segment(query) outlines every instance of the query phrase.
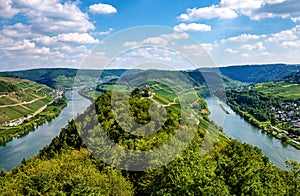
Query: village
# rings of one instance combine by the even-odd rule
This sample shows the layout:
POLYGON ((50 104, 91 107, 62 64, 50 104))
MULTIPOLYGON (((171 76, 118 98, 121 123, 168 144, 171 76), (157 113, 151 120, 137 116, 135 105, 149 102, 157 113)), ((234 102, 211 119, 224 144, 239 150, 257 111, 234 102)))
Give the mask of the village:
POLYGON ((274 107, 269 110, 273 113, 275 113, 275 118, 281 122, 289 122, 292 127, 296 129, 294 130, 300 130, 300 107, 297 103, 293 102, 284 102, 284 104, 280 107, 274 107))
POLYGON ((269 110, 273 113, 275 113, 275 118, 280 122, 288 122, 294 131, 293 132, 289 132, 285 130, 284 131, 279 129, 276 127, 272 126, 274 130, 278 132, 278 134, 279 132, 281 137, 289 137, 294 144, 300 145, 300 143, 298 142, 300 138, 299 132, 300 128, 300 105, 292 101, 290 102, 284 102, 284 104, 280 107, 274 107, 269 110), (296 133, 294 132, 298 132, 298 134, 296 133))
MULTIPOLYGON (((13 120, 10 121, 2 124, 1 126, 7 126, 12 127, 17 126, 23 124, 25 120, 28 120, 32 118, 37 114, 35 113, 31 115, 26 115, 23 117, 13 120)), ((46 95, 45 93, 45 96, 52 96, 54 100, 62 98, 64 93, 64 89, 56 89, 46 95)))

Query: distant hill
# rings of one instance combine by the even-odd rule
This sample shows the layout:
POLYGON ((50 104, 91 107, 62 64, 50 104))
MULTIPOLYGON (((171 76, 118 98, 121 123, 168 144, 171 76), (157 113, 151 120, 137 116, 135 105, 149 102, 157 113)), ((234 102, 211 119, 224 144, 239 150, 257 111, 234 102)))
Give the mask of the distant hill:
MULTIPOLYGON (((36 69, 20 71, 4 72, 0 73, 0 76, 10 76, 23 78, 31 80, 41 84, 44 84, 52 88, 70 88, 74 86, 74 78, 77 77, 82 85, 88 84, 92 84, 94 82, 105 82, 119 77, 124 74, 125 75, 135 74, 142 70, 127 70, 123 69, 107 70, 82 70, 63 68, 43 68, 41 69, 36 69), (100 74, 101 76, 101 81, 98 81, 100 74), (80 75, 80 77, 76 76, 80 75)), ((250 83, 255 83, 272 81, 276 81, 297 71, 300 71, 300 65, 272 64, 266 65, 247 65, 223 67, 219 68, 224 80, 227 85, 235 85, 236 81, 250 83)), ((207 79, 211 78, 216 76, 215 72, 210 73, 212 69, 208 68, 202 69, 192 71, 188 71, 184 72, 192 78, 191 82, 197 85, 205 83, 207 79), (202 74, 206 74, 205 78, 202 74), (201 71, 202 75, 200 73, 201 71)))
POLYGON ((37 82, 37 83, 44 84, 52 88, 72 88, 74 85, 74 79, 76 76, 80 83, 84 84, 96 82, 98 81, 100 74, 102 77, 100 78, 105 78, 109 79, 121 76, 126 70, 122 69, 114 70, 83 70, 64 68, 43 68, 39 69, 25 70, 20 71, 2 72, 1 71, 0 76, 4 76, 9 77, 9 76, 18 77, 26 79, 37 82))
POLYGON ((300 72, 299 71, 295 72, 281 79, 283 80, 287 83, 298 84, 300 84, 300 72))
POLYGON ((299 71, 300 71, 300 65, 296 65, 276 64, 269 64, 267 65, 254 65, 234 66, 224 67, 220 68, 221 73, 229 77, 234 80, 237 80, 242 82, 253 83, 265 82, 278 80, 294 72, 299 71))

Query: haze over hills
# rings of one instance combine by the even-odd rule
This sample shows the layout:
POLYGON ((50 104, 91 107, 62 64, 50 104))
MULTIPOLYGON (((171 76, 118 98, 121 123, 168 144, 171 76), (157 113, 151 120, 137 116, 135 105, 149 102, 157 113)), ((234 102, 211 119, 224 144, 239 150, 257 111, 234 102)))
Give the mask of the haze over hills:
POLYGON ((264 65, 247 65, 235 66, 221 67, 220 69, 221 73, 229 77, 234 80, 237 80, 242 82, 253 83, 265 82, 277 80, 286 76, 292 73, 300 70, 300 65, 275 64, 268 64, 264 65))
MULTIPOLYGON (((43 84, 45 84, 52 88, 61 88, 59 87, 69 88, 73 87, 74 83, 74 79, 76 75, 79 80, 83 79, 77 76, 86 76, 90 78, 91 82, 97 80, 101 74, 101 77, 106 76, 107 80, 114 78, 119 77, 124 73, 129 74, 139 72, 139 70, 127 70, 123 69, 107 70, 83 70, 64 68, 43 68, 41 69, 37 69, 18 71, 1 72, 0 76, 15 76, 27 79, 43 84)), ((232 66, 216 68, 200 68, 197 72, 193 71, 186 71, 193 79, 193 83, 203 83, 203 76, 194 73, 201 72, 208 72, 218 70, 224 75, 224 80, 229 83, 233 81, 227 81, 231 79, 242 82, 251 83, 255 83, 272 81, 280 79, 292 73, 300 70, 300 65, 274 64, 268 64, 264 65, 250 65, 232 66)))

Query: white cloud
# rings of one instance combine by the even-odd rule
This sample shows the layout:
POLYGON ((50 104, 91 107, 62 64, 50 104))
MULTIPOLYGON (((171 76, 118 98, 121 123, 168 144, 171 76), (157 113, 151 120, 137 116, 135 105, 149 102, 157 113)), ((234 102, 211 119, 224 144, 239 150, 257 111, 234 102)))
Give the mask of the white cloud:
POLYGON ((259 42, 255 44, 250 44, 242 45, 240 48, 244 50, 250 50, 248 51, 255 50, 261 51, 266 49, 264 46, 262 42, 259 42))
POLYGON ((168 42, 169 41, 161 37, 150 37, 145 39, 140 42, 132 41, 134 42, 127 42, 123 43, 123 46, 128 47, 136 47, 142 45, 166 45, 168 42))
POLYGON ((13 17, 15 15, 19 13, 19 10, 12 7, 12 0, 0 0, 0 17, 3 18, 9 19, 13 17))
POLYGON ((234 54, 239 52, 236 50, 231 49, 233 48, 228 48, 224 50, 226 53, 229 53, 234 54))
POLYGON ((200 8, 196 9, 198 8, 187 9, 187 14, 182 14, 178 17, 180 20, 187 21, 194 21, 202 18, 207 19, 217 18, 226 19, 230 19, 235 18, 238 16, 236 12, 233 10, 225 7, 215 6, 217 5, 213 5, 209 7, 200 8))
POLYGON ((2 30, 0 32, 2 35, 13 38, 32 38, 38 36, 38 34, 32 32, 30 26, 22 24, 23 23, 16 23, 16 24, 8 26, 3 26, 2 30))
POLYGON ((29 0, 14 0, 14 6, 19 10, 21 14, 27 17, 29 23, 34 31, 38 32, 47 33, 59 33, 82 32, 86 32, 95 28, 93 24, 88 20, 88 15, 82 12, 78 7, 76 2, 67 1, 63 3, 59 0, 29 0))
POLYGON ((90 5, 89 10, 91 10, 89 11, 93 13, 104 14, 108 14, 117 13, 117 9, 114 7, 112 5, 99 3, 100 4, 96 4, 90 5))
POLYGON ((107 35, 114 31, 114 29, 112 28, 110 28, 106 31, 96 32, 90 33, 93 35, 98 35, 102 36, 103 35, 107 35))
POLYGON ((300 40, 296 40, 298 41, 287 41, 282 43, 282 47, 283 46, 294 48, 299 48, 300 46, 300 40))
POLYGON ((298 0, 246 0, 248 1, 242 0, 223 0, 217 5, 213 5, 206 7, 187 9, 187 13, 181 14, 178 18, 184 21, 195 21, 199 19, 210 19, 214 18, 227 19, 231 19, 236 18, 240 15, 244 15, 248 17, 253 20, 260 20, 266 18, 280 17, 283 18, 289 18, 294 21, 298 21, 300 17, 300 11, 293 11, 293 13, 290 12, 290 8, 297 7, 299 4, 298 0))
POLYGON ((208 43, 204 43, 202 44, 190 45, 186 45, 182 47, 190 54, 195 56, 199 56, 208 55, 213 49, 213 45, 208 43))
POLYGON ((95 44, 99 43, 99 40, 97 39, 95 39, 87 33, 80 34, 78 33, 70 33, 66 34, 60 34, 53 39, 56 39, 57 41, 66 42, 78 43, 85 44, 95 44))
POLYGON ((296 22, 300 21, 300 16, 296 17, 292 17, 291 20, 296 23, 296 22))
POLYGON ((193 31, 206 32, 211 31, 211 26, 204 24, 191 23, 189 24, 181 23, 181 24, 174 26, 173 30, 174 29, 176 31, 193 31))
POLYGON ((100 42, 99 40, 94 38, 90 35, 87 33, 81 33, 83 34, 77 33, 70 33, 66 34, 59 34, 56 36, 51 37, 47 36, 41 36, 33 39, 33 41, 34 41, 41 44, 50 46, 58 44, 58 42, 67 43, 86 44, 96 44, 100 42))
POLYGON ((266 40, 266 42, 270 42, 287 41, 294 40, 298 38, 298 35, 300 31, 300 25, 297 25, 297 26, 289 30, 285 30, 278 33, 272 34, 272 36, 266 40))
POLYGON ((181 33, 175 32, 177 33, 165 34, 161 34, 160 36, 152 37, 147 38, 141 41, 135 41, 125 42, 124 41, 123 46, 128 47, 135 47, 143 45, 149 45, 164 46, 171 42, 173 40, 187 39, 189 36, 185 33, 181 33))
POLYGON ((260 38, 265 36, 266 35, 258 36, 260 35, 245 34, 241 34, 241 35, 234 37, 229 37, 231 38, 221 40, 222 43, 229 42, 227 41, 234 42, 246 42, 250 40, 256 40, 260 39, 260 38))
POLYGON ((187 39, 189 38, 188 34, 183 32, 181 33, 176 32, 176 33, 167 34, 163 34, 159 36, 168 40, 168 41, 173 40, 183 39, 187 39))
POLYGON ((23 50, 35 48, 36 44, 35 46, 35 43, 30 41, 30 40, 25 39, 23 40, 18 42, 14 42, 10 44, 12 45, 3 48, 4 50, 13 51, 23 50))

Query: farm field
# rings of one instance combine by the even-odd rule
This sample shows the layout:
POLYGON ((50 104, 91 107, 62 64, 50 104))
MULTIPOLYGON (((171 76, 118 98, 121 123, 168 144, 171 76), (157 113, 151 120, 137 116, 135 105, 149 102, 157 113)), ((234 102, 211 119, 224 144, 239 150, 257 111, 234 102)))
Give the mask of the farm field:
POLYGON ((32 115, 41 108, 52 102, 54 94, 52 89, 44 85, 39 84, 25 79, 6 77, 0 77, 0 109, 1 117, 0 122, 1 124, 6 123, 10 121, 18 120, 20 118, 27 117, 28 115, 32 115))
POLYGON ((284 97, 288 99, 298 99, 300 96, 300 85, 298 84, 287 84, 283 82, 266 82, 268 83, 264 83, 256 84, 253 90, 256 90, 266 95, 270 95, 280 97, 284 97))

